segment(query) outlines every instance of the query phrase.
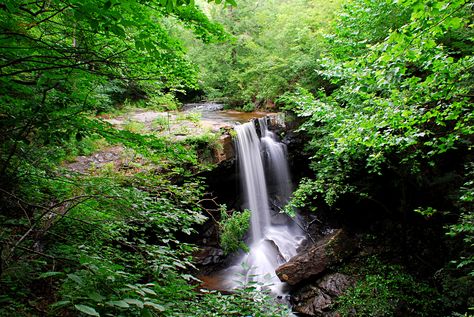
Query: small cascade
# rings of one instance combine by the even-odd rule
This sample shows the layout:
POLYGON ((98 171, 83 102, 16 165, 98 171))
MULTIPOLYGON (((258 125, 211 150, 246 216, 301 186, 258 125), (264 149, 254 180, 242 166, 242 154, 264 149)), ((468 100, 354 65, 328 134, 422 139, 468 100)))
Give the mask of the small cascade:
POLYGON ((273 197, 277 198, 278 202, 273 205, 281 209, 287 204, 292 191, 291 179, 287 159, 287 149, 285 143, 279 142, 275 133, 269 130, 266 118, 258 118, 261 136, 261 141, 267 169, 268 182, 275 191, 273 197))
POLYGON ((231 288, 251 282, 267 285, 276 295, 285 295, 284 283, 280 282, 275 273, 276 268, 287 261, 296 254, 296 249, 303 239, 303 234, 300 228, 288 217, 280 212, 288 200, 291 193, 291 180, 287 162, 286 147, 283 143, 279 142, 276 135, 268 129, 266 118, 258 119, 260 130, 259 138, 255 122, 249 122, 235 127, 237 134, 236 147, 244 199, 243 207, 251 210, 251 226, 248 244, 250 249, 248 253, 241 256, 234 265, 226 270, 227 287, 231 288))
POLYGON ((267 188, 264 171, 263 161, 260 152, 260 141, 253 123, 247 123, 235 127, 237 134, 236 146, 237 146, 238 159, 241 176, 241 181, 243 186, 244 196, 246 198, 245 207, 251 210, 251 241, 258 241, 264 237, 263 229, 267 228, 270 224, 270 219, 267 188), (265 212, 252 212, 257 210, 265 212))

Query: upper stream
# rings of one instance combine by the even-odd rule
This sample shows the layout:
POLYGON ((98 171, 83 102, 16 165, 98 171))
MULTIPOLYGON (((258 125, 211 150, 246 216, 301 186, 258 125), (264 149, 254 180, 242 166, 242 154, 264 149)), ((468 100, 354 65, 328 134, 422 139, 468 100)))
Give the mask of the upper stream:
POLYGON ((211 122, 227 124, 232 125, 236 123, 244 123, 254 118, 258 118, 263 117, 269 114, 265 112, 244 112, 232 110, 224 110, 224 106, 222 104, 210 103, 198 103, 194 104, 185 104, 182 110, 189 112, 199 112, 201 115, 201 120, 207 122, 211 122))

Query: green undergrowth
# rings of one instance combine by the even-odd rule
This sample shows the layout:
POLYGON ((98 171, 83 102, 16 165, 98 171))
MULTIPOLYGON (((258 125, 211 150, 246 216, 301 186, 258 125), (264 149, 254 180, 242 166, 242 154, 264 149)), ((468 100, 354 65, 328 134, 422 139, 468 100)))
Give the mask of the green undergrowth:
POLYGON ((220 244, 225 254, 229 254, 237 251, 241 249, 247 252, 250 251, 248 247, 243 241, 244 236, 247 232, 250 226, 250 222, 251 212, 247 209, 239 213, 235 212, 230 215, 225 211, 225 205, 223 210, 221 210, 220 231, 220 244))
MULTIPOLYGON (((198 225, 206 220, 199 202, 205 193, 203 181, 193 175, 210 166, 199 163, 196 142, 176 143, 150 136, 96 126, 101 133, 68 143, 67 147, 51 146, 49 150, 56 150, 54 156, 43 156, 36 164, 26 161, 15 161, 22 172, 17 181, 23 186, 10 189, 15 202, 1 215, 2 267, 0 282, 0 316, 212 316, 233 316, 240 314, 259 316, 281 316, 276 306, 267 304, 255 290, 227 296, 217 293, 199 293, 196 288, 198 281, 191 273, 194 269, 191 254, 197 249, 189 242, 198 225), (136 153, 151 166, 145 169, 137 162, 134 173, 129 173, 125 166, 108 163, 89 174, 79 174, 60 166, 60 162, 69 161, 75 155, 88 155, 110 144, 121 145, 126 150, 136 153), (13 213, 19 208, 26 213, 13 213)), ((201 142, 209 142, 206 136, 201 142)))
MULTIPOLYGON (((193 273, 191 235, 206 218, 199 203, 205 192, 203 181, 195 175, 211 166, 200 162, 197 143, 176 141, 147 131, 140 123, 128 122, 125 129, 118 129, 101 119, 141 109, 160 111, 177 110, 180 105, 174 94, 197 86, 197 68, 185 55, 181 36, 174 31, 188 28, 194 37, 206 43, 225 39, 227 35, 221 26, 209 20, 193 1, 157 1, 57 0, 43 1, 5 0, 0 5, 0 203, 0 316, 203 316, 214 309, 214 298, 223 304, 220 309, 225 314, 227 304, 252 315, 267 315, 265 305, 250 297, 228 297, 213 293, 201 297, 193 273)), ((214 4, 235 5, 233 0, 219 1, 214 4)))
POLYGON ((163 93, 159 92, 149 91, 148 90, 146 99, 140 98, 135 99, 133 98, 127 98, 120 104, 113 107, 104 108, 99 113, 106 116, 115 117, 128 114, 128 113, 139 110, 144 111, 155 111, 159 112, 174 111, 179 110, 182 105, 175 97, 173 93, 163 93))
POLYGON ((437 290, 425 282, 420 281, 406 271, 404 267, 400 265, 384 263, 376 257, 369 257, 355 267, 350 268, 346 268, 347 272, 355 275, 358 280, 355 285, 347 290, 343 295, 338 298, 333 308, 344 316, 394 316, 398 315, 411 316, 432 316, 437 314, 441 303, 441 297, 437 290))
POLYGON ((292 315, 290 310, 287 306, 277 302, 268 291, 257 288, 257 285, 249 284, 235 291, 235 293, 228 295, 223 295, 218 292, 212 291, 211 292, 205 291, 203 295, 196 302, 197 306, 193 313, 184 316, 191 317, 197 316, 201 317, 240 316, 269 317, 287 317, 292 315), (251 304, 250 306, 249 303, 258 303, 257 305, 251 304), (210 306, 213 309, 209 310, 210 306))

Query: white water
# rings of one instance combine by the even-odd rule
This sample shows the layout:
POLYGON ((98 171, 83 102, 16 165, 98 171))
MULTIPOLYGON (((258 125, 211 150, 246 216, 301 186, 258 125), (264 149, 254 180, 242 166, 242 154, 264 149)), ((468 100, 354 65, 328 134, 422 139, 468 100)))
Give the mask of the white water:
POLYGON ((268 168, 267 176, 275 189, 275 198, 277 198, 279 203, 277 206, 281 208, 287 203, 292 192, 290 175, 288 166, 286 145, 278 141, 277 136, 273 132, 268 129, 267 121, 266 118, 259 118, 258 121, 260 127, 262 148, 265 154, 266 161, 268 168))
POLYGON ((279 213, 291 194, 291 183, 287 160, 286 147, 283 143, 279 142, 275 134, 267 129, 266 117, 259 120, 261 139, 257 133, 255 124, 251 122, 236 126, 237 138, 236 143, 241 180, 245 202, 243 207, 251 210, 251 218, 250 235, 248 241, 250 251, 237 260, 235 265, 229 268, 226 273, 227 285, 231 288, 250 283, 257 283, 269 288, 277 295, 284 295, 284 285, 275 274, 275 269, 296 254, 296 249, 304 237, 300 228, 287 217, 279 213), (272 210, 269 202, 272 197, 274 201, 272 210), (266 183, 271 183, 271 193, 269 196, 269 188, 266 183))

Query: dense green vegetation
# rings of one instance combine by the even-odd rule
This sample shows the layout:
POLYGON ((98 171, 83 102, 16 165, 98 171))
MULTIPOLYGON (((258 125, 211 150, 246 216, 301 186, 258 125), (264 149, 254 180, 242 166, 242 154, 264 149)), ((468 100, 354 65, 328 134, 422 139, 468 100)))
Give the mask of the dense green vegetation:
MULTIPOLYGON (((384 230, 397 230, 401 237, 395 241, 404 259, 405 268, 433 282, 436 273, 444 272, 441 297, 442 305, 428 316, 450 314, 453 310, 463 314, 471 307, 466 290, 472 289, 473 264, 472 251, 473 224, 472 195, 473 72, 472 3, 468 1, 371 1, 354 1, 344 7, 343 13, 337 19, 333 33, 327 37, 329 49, 320 61, 319 75, 331 84, 320 86, 316 94, 300 87, 280 98, 285 107, 305 120, 299 129, 309 137, 308 151, 314 176, 303 180, 292 203, 294 207, 326 208, 344 218, 363 226, 371 221, 381 240, 391 235, 384 230)), ((391 299, 370 297, 371 304, 361 307, 361 296, 367 296, 367 287, 374 283, 382 283, 372 289, 384 290, 389 297, 403 290, 397 297, 406 296, 411 290, 405 285, 390 291, 390 283, 406 279, 403 274, 395 278, 378 274, 368 276, 352 293, 361 315, 394 315, 395 311, 383 308, 391 299)), ((410 315, 423 314, 430 310, 408 306, 413 310, 410 315)))
MULTIPOLYGON (((224 39, 225 32, 188 1, 116 1, 90 0, 14 1, 0 3, 0 190, 1 210, 0 312, 0 316, 68 316, 77 315, 100 316, 209 316, 212 309, 218 315, 233 314, 236 309, 249 314, 286 311, 278 306, 269 307, 252 305, 254 293, 251 287, 239 296, 224 297, 215 293, 199 293, 194 290, 191 255, 195 247, 185 241, 194 231, 194 226, 206 220, 199 202, 205 193, 202 181, 192 176, 208 166, 199 164, 197 154, 200 144, 214 141, 208 136, 177 143, 168 138, 144 132, 141 124, 130 122, 120 131, 95 116, 99 113, 110 111, 135 103, 149 107, 174 107, 172 92, 196 84, 196 68, 187 58, 177 37, 171 34, 171 29, 179 24, 192 31, 195 37, 205 42, 224 39), (119 159, 81 172, 70 165, 77 155, 90 155, 97 151, 110 152, 112 146, 119 147, 119 159)), ((256 294, 262 301, 267 294, 256 294)))
POLYGON ((337 219, 353 230, 375 237, 380 245, 386 245, 383 267, 394 274, 384 273, 374 267, 348 295, 340 309, 350 315, 356 309, 356 316, 396 315, 402 300, 408 315, 449 315, 455 312, 463 314, 473 307, 468 295, 473 286, 473 212, 472 207, 473 61, 472 1, 371 1, 355 0, 346 2, 292 1, 241 1, 236 9, 230 12, 219 10, 212 11, 212 16, 229 30, 234 37, 224 45, 217 43, 208 50, 200 45, 190 54, 202 67, 200 85, 207 95, 245 109, 272 107, 276 105, 300 118, 300 136, 307 139, 306 151, 313 175, 306 174, 287 209, 291 213, 292 206, 310 210, 323 217, 337 219), (421 298, 428 306, 421 307, 417 301, 421 298), (374 291, 386 293, 375 297, 371 295, 374 291), (429 309, 429 305, 438 307, 436 312, 429 309))
MULTIPOLYGON (((288 316, 288 309, 271 301, 265 292, 256 292, 253 284, 230 295, 197 290, 192 257, 197 226, 210 216, 201 205, 206 193, 205 181, 195 175, 212 167, 198 159, 203 147, 215 147, 216 135, 191 136, 179 142, 131 121, 118 130, 100 117, 124 112, 130 105, 165 110, 179 107, 174 95, 200 91, 206 99, 223 101, 229 106, 246 110, 278 107, 297 117, 300 137, 306 141, 305 155, 309 158, 309 170, 296 191, 288 210, 297 207, 340 222, 364 238, 363 244, 381 252, 344 268, 359 280, 333 307, 348 316, 468 316, 473 313, 474 242, 474 166, 472 162, 473 119, 473 1, 464 0, 357 0, 347 1, 295 0, 250 1, 216 0, 207 3, 184 0, 55 0, 41 1, 7 0, 0 4, 0 316, 288 316), (118 160, 81 170, 73 167, 76 157, 117 150, 118 160)), ((221 244, 227 253, 246 246, 240 241, 248 226, 248 211, 230 216, 221 205, 221 244)), ((170 130, 170 119, 158 118, 153 123, 154 130, 170 130)), ((184 129, 175 134, 192 133, 184 129)))
POLYGON ((410 275, 405 272, 402 266, 391 264, 389 265, 385 264, 375 257, 368 257, 362 265, 357 267, 357 272, 351 272, 359 275, 360 279, 354 287, 348 290, 346 294, 338 298, 337 309, 344 315, 350 315, 353 311, 358 316, 392 316, 398 313, 411 316, 432 316, 437 314, 439 300, 439 296, 434 288, 430 287, 427 283, 419 282, 410 275))
POLYGON ((221 227, 220 244, 225 254, 227 254, 238 251, 240 249, 248 251, 248 248, 243 241, 243 238, 249 229, 251 212, 247 209, 240 213, 235 213, 230 217, 225 210, 221 210, 221 219, 220 221, 221 227))
POLYGON ((213 8, 210 13, 214 20, 222 24, 232 37, 225 43, 218 43, 207 45, 191 42, 189 56, 200 66, 199 85, 208 98, 223 101, 235 107, 251 110, 257 106, 272 107, 277 97, 299 84, 310 89, 318 86, 321 77, 314 71, 319 68, 319 59, 326 45, 323 39, 323 32, 328 29, 334 13, 340 2, 339 0, 323 1, 316 0, 310 1, 303 0, 287 1, 254 1, 244 0, 238 2, 238 6, 229 10, 221 8, 213 8))

